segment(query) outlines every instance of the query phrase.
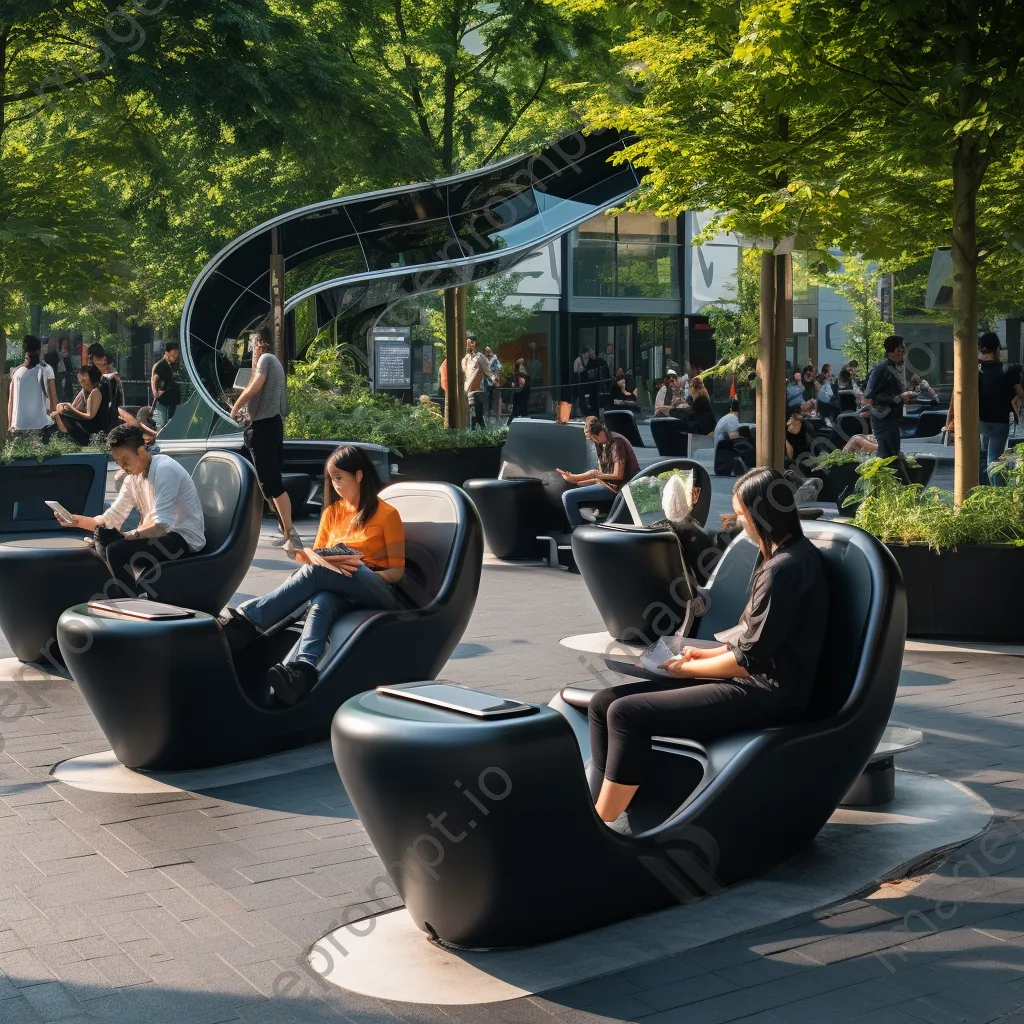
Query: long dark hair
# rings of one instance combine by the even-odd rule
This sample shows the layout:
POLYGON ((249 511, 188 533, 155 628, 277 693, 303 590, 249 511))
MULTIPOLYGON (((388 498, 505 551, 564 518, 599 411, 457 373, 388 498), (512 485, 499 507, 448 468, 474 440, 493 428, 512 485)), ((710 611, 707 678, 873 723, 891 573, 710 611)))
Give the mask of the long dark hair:
POLYGON ((378 496, 381 486, 377 471, 363 448, 353 445, 342 445, 331 454, 325 464, 323 492, 323 511, 340 499, 340 495, 335 491, 329 470, 333 468, 354 474, 361 469, 362 475, 357 513, 352 525, 362 526, 375 514, 379 506, 378 496))
POLYGON ((794 490, 789 481, 776 469, 769 467, 756 467, 743 474, 735 483, 733 492, 739 499, 752 526, 756 532, 761 550, 765 558, 771 557, 774 548, 788 536, 796 538, 803 535, 794 490))
POLYGON ((41 342, 38 337, 30 335, 25 335, 23 341, 24 365, 30 369, 38 365, 40 361, 41 342))

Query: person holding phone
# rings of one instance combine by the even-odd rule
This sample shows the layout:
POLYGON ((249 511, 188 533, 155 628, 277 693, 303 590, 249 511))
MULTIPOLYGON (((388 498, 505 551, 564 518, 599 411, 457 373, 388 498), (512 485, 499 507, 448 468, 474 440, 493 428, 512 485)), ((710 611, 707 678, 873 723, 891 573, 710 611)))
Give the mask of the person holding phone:
POLYGON ((723 736, 797 719, 809 702, 828 616, 829 596, 822 556, 804 535, 790 484, 776 469, 759 466, 740 477, 734 486, 733 507, 737 522, 760 549, 760 559, 752 577, 749 600, 737 626, 716 635, 722 646, 708 648, 686 647, 659 666, 672 678, 624 683, 603 689, 592 698, 589 707, 591 758, 588 773, 598 814, 604 822, 614 823, 628 806, 643 779, 653 735, 674 736, 706 742, 723 736))
POLYGON ((585 436, 594 443, 599 467, 579 474, 559 469, 555 470, 565 481, 574 486, 562 493, 562 502, 568 522, 573 530, 584 521, 580 511, 583 505, 606 510, 610 508, 615 496, 639 471, 639 464, 634 450, 626 438, 610 430, 595 416, 588 416, 584 425, 585 436))
POLYGON ((57 516, 62 525, 94 532, 97 555, 104 560, 113 578, 120 583, 124 596, 141 596, 139 590, 153 597, 152 576, 158 576, 157 563, 179 559, 202 550, 206 543, 204 514, 195 484, 184 468, 169 456, 149 453, 139 427, 123 425, 112 430, 108 436, 112 458, 126 475, 112 506, 99 516, 72 515, 70 523, 57 516), (122 533, 120 528, 133 510, 140 511, 141 522, 135 530, 122 533))
POLYGON ((285 582, 266 596, 246 601, 221 622, 233 650, 240 650, 259 635, 269 633, 295 620, 309 604, 295 660, 271 666, 267 678, 278 700, 292 706, 315 686, 319 679, 317 665, 325 649, 331 628, 342 612, 354 610, 388 610, 400 607, 393 589, 405 576, 405 534, 398 510, 379 498, 380 483, 375 469, 363 448, 342 444, 326 461, 323 491, 323 511, 313 547, 297 551, 296 560, 305 564, 285 582))

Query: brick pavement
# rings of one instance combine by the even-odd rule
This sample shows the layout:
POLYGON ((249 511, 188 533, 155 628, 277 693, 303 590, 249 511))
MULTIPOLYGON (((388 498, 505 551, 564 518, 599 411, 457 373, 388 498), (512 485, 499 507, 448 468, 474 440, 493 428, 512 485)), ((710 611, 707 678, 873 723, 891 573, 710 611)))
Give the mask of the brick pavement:
MULTIPOLYGON (((358 997, 311 979, 302 969, 306 950, 348 911, 354 919, 398 904, 331 765, 207 792, 132 796, 87 793, 52 782, 48 770, 60 759, 105 748, 106 742, 73 685, 62 682, 17 686, 0 710, 0 1023, 134 1021, 140 1024, 319 1021, 592 1024, 608 1021, 713 1022, 984 1022, 1014 1013, 1024 1002, 1024 756, 1024 703, 1018 659, 1000 656, 909 653, 894 719, 927 730, 927 744, 902 757, 902 765, 955 778, 989 800, 999 816, 990 832, 904 885, 895 885, 756 932, 541 996, 481 1007, 419 1007, 358 997)), ((590 667, 556 642, 561 636, 595 629, 599 619, 579 577, 544 569, 486 566, 474 620, 443 677, 527 699, 546 700, 561 684, 592 680, 590 667)), ((262 546, 242 592, 261 593, 288 568, 278 552, 262 546)))

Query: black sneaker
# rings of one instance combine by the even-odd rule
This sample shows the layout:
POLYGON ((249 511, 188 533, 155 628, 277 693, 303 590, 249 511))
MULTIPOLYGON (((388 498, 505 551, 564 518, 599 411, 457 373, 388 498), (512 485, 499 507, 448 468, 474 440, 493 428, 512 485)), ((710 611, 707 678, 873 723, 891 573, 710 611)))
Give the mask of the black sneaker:
POLYGON ((243 616, 231 609, 227 614, 217 617, 232 653, 236 653, 242 650, 256 639, 260 634, 257 628, 243 616))
POLYGON ((267 679, 277 700, 289 706, 294 706, 317 684, 319 677, 315 667, 304 661, 297 661, 277 664, 269 669, 267 679))

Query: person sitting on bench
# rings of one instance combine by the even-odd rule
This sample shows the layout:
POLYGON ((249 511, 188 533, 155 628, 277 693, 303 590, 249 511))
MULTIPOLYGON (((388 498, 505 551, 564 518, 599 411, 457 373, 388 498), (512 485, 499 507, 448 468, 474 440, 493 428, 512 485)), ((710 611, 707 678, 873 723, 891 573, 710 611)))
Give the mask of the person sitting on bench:
POLYGON ((126 475, 117 497, 109 509, 96 518, 73 514, 68 525, 94 532, 97 554, 105 561, 113 579, 120 583, 123 593, 116 596, 135 597, 141 591, 159 600, 159 563, 176 560, 202 550, 206 543, 204 514, 196 487, 186 470, 170 456, 149 453, 139 427, 123 425, 112 430, 108 436, 112 458, 126 475), (141 512, 141 522, 137 528, 122 534, 119 529, 133 510, 141 512))
POLYGON ((639 465, 635 452, 626 438, 607 429, 596 416, 589 416, 585 421, 584 429, 587 438, 593 441, 597 450, 598 468, 577 474, 558 469, 557 471, 566 482, 577 486, 562 493, 563 507, 571 528, 581 525, 584 520, 580 512, 581 507, 588 506, 609 509, 616 493, 638 473, 639 465))
POLYGON ((381 485, 373 465, 363 448, 343 444, 326 460, 323 491, 323 511, 314 545, 296 552, 296 560, 306 564, 268 595, 244 602, 221 622, 233 651, 238 651, 261 634, 270 633, 296 619, 309 604, 295 659, 271 666, 267 677, 277 700, 292 706, 319 682, 318 666, 335 621, 347 610, 393 610, 400 606, 392 587, 405 576, 405 533, 398 510, 378 498, 381 485))
POLYGON ((78 369, 78 378, 82 389, 71 403, 63 402, 58 405, 54 418, 59 430, 81 446, 86 446, 91 443, 93 435, 104 432, 108 421, 108 399, 101 385, 102 376, 99 370, 92 364, 88 364, 78 369))
POLYGON ((589 702, 591 758, 588 775, 598 814, 604 822, 615 823, 630 803, 644 777, 653 735, 672 736, 706 742, 743 731, 761 729, 798 718, 809 703, 828 617, 829 595, 822 556, 803 534, 792 489, 781 473, 771 467, 758 467, 736 480, 732 503, 738 522, 762 552, 751 582, 750 597, 737 626, 716 635, 721 647, 702 649, 687 647, 660 666, 671 678, 628 682, 600 690, 589 702))

